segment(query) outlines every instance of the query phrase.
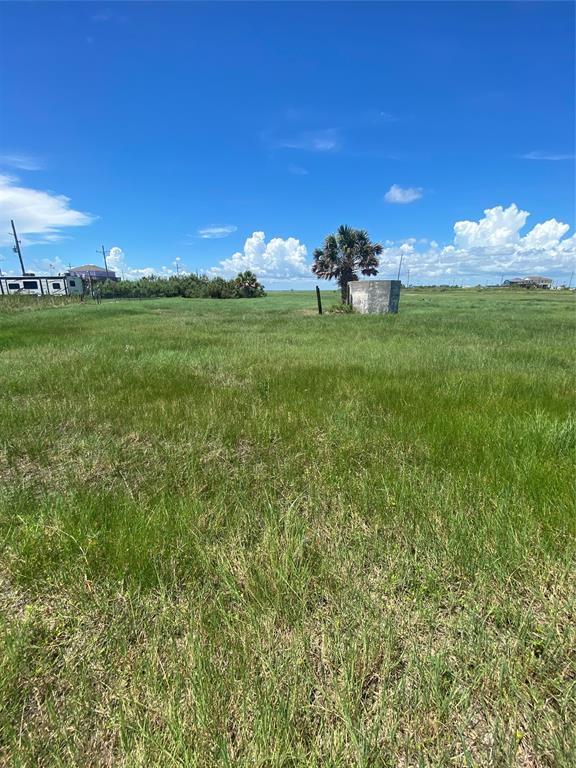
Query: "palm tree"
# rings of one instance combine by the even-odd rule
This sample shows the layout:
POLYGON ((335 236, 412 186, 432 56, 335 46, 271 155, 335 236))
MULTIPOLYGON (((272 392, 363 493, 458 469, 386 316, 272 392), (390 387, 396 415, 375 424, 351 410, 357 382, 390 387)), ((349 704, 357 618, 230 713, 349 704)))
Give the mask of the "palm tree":
POLYGON ((264 295, 264 288, 258 281, 256 275, 248 270, 238 274, 234 281, 238 290, 243 297, 255 297, 264 295))
POLYGON ((377 275, 379 262, 377 256, 382 253, 383 248, 380 243, 372 243, 366 230, 359 230, 342 224, 335 234, 329 234, 325 239, 323 247, 315 250, 313 255, 314 259, 312 270, 320 279, 336 279, 341 291, 342 302, 346 304, 348 297, 348 282, 359 280, 358 273, 365 275, 377 275))

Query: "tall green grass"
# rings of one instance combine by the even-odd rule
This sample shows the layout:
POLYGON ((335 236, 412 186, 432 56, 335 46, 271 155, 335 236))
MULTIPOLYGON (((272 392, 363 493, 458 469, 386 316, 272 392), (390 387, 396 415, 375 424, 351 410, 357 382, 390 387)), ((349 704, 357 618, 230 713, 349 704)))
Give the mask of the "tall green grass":
POLYGON ((0 295, 0 318, 7 314, 17 312, 62 307, 80 303, 81 299, 79 296, 69 295, 46 295, 12 294, 10 295, 0 295))
POLYGON ((246 301, 168 300, 75 305, 2 316, 2 390, 0 647, 0 759, 9 765, 212 766, 572 766, 575 759, 575 601, 573 473, 575 452, 574 367, 574 305, 572 295, 463 291, 403 293, 399 316, 315 315, 313 294, 287 293, 246 301))

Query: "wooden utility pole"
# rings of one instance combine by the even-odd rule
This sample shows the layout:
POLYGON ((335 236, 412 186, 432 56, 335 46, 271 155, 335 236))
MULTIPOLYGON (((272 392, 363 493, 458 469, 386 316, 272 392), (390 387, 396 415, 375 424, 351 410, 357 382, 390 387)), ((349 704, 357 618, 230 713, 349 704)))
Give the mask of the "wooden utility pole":
POLYGON ((106 253, 104 246, 102 244, 101 251, 103 258, 106 272, 106 276, 107 280, 109 278, 109 274, 107 262, 106 253))
POLYGON ((22 276, 26 274, 24 265, 20 246, 20 242, 17 236, 15 225, 13 220, 11 220, 11 224, 15 243, 14 251, 18 254, 22 272, 22 276))

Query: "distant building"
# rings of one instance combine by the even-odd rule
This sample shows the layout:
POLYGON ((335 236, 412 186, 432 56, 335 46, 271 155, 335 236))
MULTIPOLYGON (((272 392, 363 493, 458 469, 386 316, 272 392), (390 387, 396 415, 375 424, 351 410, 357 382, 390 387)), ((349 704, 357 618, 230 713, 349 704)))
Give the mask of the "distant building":
POLYGON ((71 269, 69 274, 80 277, 87 282, 93 282, 109 280, 115 281, 118 280, 115 272, 110 269, 107 270, 96 265, 90 264, 79 266, 71 269))
POLYGON ((506 286, 515 287, 546 289, 550 289, 554 280, 550 278, 539 276, 527 276, 529 277, 513 278, 509 280, 505 280, 503 284, 506 286))

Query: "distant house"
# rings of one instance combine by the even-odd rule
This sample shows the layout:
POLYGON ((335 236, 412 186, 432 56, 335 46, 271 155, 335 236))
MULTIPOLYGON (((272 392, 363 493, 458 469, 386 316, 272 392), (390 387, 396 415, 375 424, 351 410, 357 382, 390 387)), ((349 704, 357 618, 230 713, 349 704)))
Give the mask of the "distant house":
POLYGON ((520 287, 529 289, 533 288, 544 289, 550 289, 554 280, 550 278, 539 276, 529 276, 527 277, 523 277, 513 278, 509 280, 505 280, 503 284, 506 286, 515 287, 520 287))
POLYGON ((92 282, 108 280, 116 281, 118 279, 115 272, 110 269, 107 270, 96 265, 90 264, 75 267, 70 270, 69 274, 79 277, 88 282, 92 282))

